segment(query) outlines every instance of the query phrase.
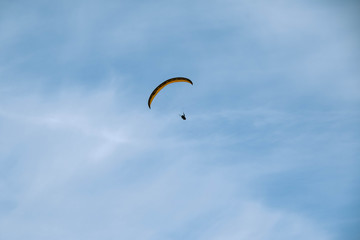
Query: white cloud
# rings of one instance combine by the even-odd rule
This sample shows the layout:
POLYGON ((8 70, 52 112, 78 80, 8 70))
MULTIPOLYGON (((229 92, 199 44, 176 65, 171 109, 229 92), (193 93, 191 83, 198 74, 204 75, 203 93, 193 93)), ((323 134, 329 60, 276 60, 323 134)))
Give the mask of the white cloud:
MULTIPOLYGON (((88 92, 63 89, 61 94, 46 100, 40 95, 12 96, 16 103, 2 104, 1 118, 3 123, 1 142, 4 144, 0 153, 5 161, 17 161, 16 166, 8 169, 7 177, 3 181, 2 189, 8 201, 14 202, 16 207, 8 212, 0 223, 4 238, 13 239, 25 237, 40 239, 55 235, 59 238, 75 239, 84 236, 89 239, 95 239, 99 237, 117 237, 139 239, 168 239, 170 235, 177 239, 184 235, 197 239, 273 239, 304 238, 331 239, 306 219, 295 214, 272 209, 252 199, 247 188, 251 188, 255 179, 273 172, 284 171, 290 167, 283 164, 259 168, 256 162, 242 161, 234 165, 214 163, 215 157, 217 162, 227 160, 226 151, 221 151, 221 141, 230 142, 225 136, 218 135, 213 141, 206 140, 184 139, 182 135, 172 136, 167 133, 175 119, 168 116, 162 116, 156 120, 153 115, 126 110, 118 111, 119 102, 126 102, 112 90, 108 89, 88 92), (213 150, 206 152, 205 146, 212 146, 213 150), (210 157, 219 150, 222 155, 210 157), (15 231, 14 226, 22 228, 21 232, 15 231)), ((253 111, 242 113, 224 113, 228 119, 265 114, 271 116, 274 112, 253 111)), ((283 122, 281 114, 273 120, 283 122)), ((194 121, 202 119, 194 115, 194 121)))
POLYGON ((352 69, 354 36, 341 30, 346 24, 335 19, 334 29, 327 26, 332 15, 328 7, 323 11, 312 5, 285 2, 203 1, 173 4, 160 1, 149 3, 98 2, 92 1, 49 5, 44 12, 35 4, 29 14, 31 21, 16 20, 11 9, 0 26, 8 31, 0 39, 7 47, 7 57, 0 61, 0 75, 5 81, 0 84, 0 203, 7 207, 0 208, 0 232, 5 239, 97 239, 101 238, 148 239, 331 239, 342 219, 334 219, 338 212, 349 209, 354 196, 348 192, 354 185, 356 149, 358 142, 353 130, 357 118, 354 109, 358 98, 357 81, 358 72, 352 69), (158 78, 174 73, 192 73, 195 80, 191 95, 184 100, 182 91, 174 92, 174 99, 189 107, 189 119, 183 122, 173 109, 147 110, 146 97, 158 78), (12 40, 24 36, 22 44, 12 40), (325 210, 329 215, 320 215, 325 210))

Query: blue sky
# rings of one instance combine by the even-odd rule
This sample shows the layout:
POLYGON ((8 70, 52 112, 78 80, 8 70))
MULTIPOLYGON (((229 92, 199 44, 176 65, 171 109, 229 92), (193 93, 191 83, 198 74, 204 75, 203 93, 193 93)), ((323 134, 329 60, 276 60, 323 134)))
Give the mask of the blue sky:
POLYGON ((360 73, 359 66, 360 55, 358 17, 359 4, 354 1, 243 1, 239 0, 181 1, 10 1, 2 0, 0 4, 0 239, 12 240, 19 239, 142 239, 253 240, 310 239, 323 240, 358 239, 360 226, 360 169, 359 157, 360 73), (147 106, 148 95, 162 81, 175 76, 188 77, 194 82, 193 86, 180 83, 169 86, 155 98, 151 111, 147 106), (184 111, 189 119, 183 122, 178 115, 184 111))

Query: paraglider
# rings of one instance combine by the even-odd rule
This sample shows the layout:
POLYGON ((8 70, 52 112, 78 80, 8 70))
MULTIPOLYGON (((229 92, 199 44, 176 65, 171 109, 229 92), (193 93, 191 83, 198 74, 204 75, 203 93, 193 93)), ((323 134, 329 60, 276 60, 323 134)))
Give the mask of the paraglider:
MULTIPOLYGON (((163 82, 154 89, 150 96, 148 100, 148 106, 150 110, 152 102, 158 93, 166 86, 173 83, 178 82, 186 82, 191 84, 192 86, 193 84, 193 83, 190 79, 183 77, 176 77, 167 80, 163 82)), ((184 113, 183 114, 179 116, 184 120, 186 120, 186 117, 184 113)))

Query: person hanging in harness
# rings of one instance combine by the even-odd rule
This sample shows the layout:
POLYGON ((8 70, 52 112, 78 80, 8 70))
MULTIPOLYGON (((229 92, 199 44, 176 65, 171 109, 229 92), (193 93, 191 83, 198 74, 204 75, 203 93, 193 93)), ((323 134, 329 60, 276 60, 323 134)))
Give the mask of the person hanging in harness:
POLYGON ((180 115, 183 120, 186 120, 186 117, 184 112, 182 115, 180 115))

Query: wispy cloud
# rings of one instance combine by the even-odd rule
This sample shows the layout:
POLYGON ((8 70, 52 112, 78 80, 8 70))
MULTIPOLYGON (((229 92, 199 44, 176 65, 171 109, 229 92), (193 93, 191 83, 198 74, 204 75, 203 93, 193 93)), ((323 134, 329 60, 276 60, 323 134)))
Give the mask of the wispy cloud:
POLYGON ((358 222, 355 213, 358 197, 359 109, 358 71, 355 67, 358 57, 357 33, 344 15, 345 8, 338 9, 335 5, 305 2, 299 3, 254 1, 196 1, 175 2, 153 1, 148 3, 81 1, 47 4, 37 1, 23 7, 15 3, 2 3, 0 23, 1 32, 0 83, 0 239, 97 239, 101 238, 146 239, 352 239, 358 222), (172 88, 158 98, 155 107, 149 111, 146 105, 148 95, 159 82, 175 75, 183 75, 194 80, 194 86, 172 88), (184 110, 189 117, 183 122, 177 115, 184 110))

